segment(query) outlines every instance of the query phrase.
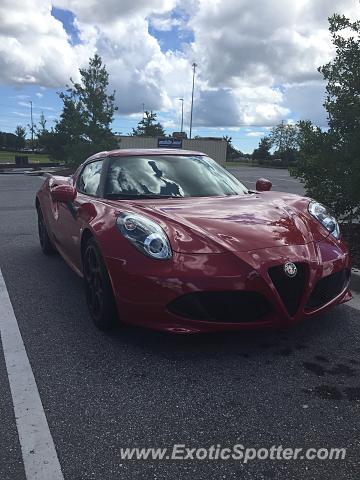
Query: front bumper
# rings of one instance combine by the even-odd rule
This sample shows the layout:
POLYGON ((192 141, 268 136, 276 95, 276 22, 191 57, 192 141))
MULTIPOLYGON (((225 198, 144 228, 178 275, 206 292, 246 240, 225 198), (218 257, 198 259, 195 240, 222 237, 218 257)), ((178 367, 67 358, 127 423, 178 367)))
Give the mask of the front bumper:
MULTIPOLYGON (((340 241, 329 238, 322 242, 293 246, 285 246, 239 253, 209 254, 200 254, 196 255, 175 253, 171 261, 154 261, 136 252, 131 260, 107 258, 106 262, 115 294, 121 320, 127 323, 179 333, 190 333, 292 326, 303 319, 327 310, 333 306, 351 300, 351 294, 349 289, 350 259, 346 246, 340 241), (222 293, 217 298, 226 298, 225 292, 252 292, 249 297, 260 314, 249 316, 249 303, 226 303, 227 313, 222 314, 222 307, 217 304, 217 313, 213 319, 209 310, 196 318, 193 311, 189 314, 184 310, 173 308, 174 304, 180 305, 182 299, 204 291, 211 297, 211 292, 222 293), (301 266, 302 276, 297 285, 298 293, 295 305, 287 300, 287 291, 291 292, 292 288, 287 288, 286 278, 280 280, 281 286, 271 273, 289 261, 301 266), (261 298, 269 308, 259 309, 257 298, 261 298), (325 281, 319 286, 319 281, 325 278, 331 278, 332 282, 325 281), (237 322, 237 314, 233 309, 239 309, 237 322)), ((214 293, 212 301, 217 297, 214 293)))

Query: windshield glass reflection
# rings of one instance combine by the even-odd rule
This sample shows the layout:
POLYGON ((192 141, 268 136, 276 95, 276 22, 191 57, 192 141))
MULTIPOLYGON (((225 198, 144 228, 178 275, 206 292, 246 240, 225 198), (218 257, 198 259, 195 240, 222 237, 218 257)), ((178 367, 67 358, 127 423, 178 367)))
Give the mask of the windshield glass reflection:
POLYGON ((243 195, 248 192, 246 187, 216 162, 208 157, 202 156, 140 156, 111 158, 106 185, 106 196, 144 196, 149 195, 179 197, 243 195))

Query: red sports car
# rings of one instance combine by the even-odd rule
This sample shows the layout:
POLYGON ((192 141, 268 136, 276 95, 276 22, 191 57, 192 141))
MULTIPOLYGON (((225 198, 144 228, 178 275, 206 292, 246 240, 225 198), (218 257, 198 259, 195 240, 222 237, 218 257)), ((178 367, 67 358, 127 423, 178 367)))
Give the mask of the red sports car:
POLYGON ((248 329, 275 326, 287 326, 351 299, 349 284, 351 267, 348 250, 341 239, 338 223, 324 206, 311 199, 287 193, 270 192, 271 183, 263 178, 257 182, 256 191, 251 191, 225 169, 203 153, 181 150, 118 150, 99 153, 88 158, 71 177, 50 176, 36 195, 40 243, 44 253, 49 254, 56 250, 79 276, 84 278, 87 303, 96 326, 105 330, 117 321, 180 333, 248 329))

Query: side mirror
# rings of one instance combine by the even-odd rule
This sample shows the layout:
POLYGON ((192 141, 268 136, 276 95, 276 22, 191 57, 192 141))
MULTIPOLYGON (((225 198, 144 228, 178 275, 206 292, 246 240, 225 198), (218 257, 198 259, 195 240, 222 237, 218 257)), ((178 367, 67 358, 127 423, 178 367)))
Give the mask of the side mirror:
POLYGON ((257 180, 256 185, 256 190, 260 192, 266 191, 270 191, 272 187, 272 182, 267 179, 263 178, 261 178, 257 180))
POLYGON ((59 185, 52 188, 50 192, 53 201, 55 202, 59 202, 63 203, 72 202, 75 200, 77 194, 76 190, 73 186, 64 184, 63 185, 59 185))

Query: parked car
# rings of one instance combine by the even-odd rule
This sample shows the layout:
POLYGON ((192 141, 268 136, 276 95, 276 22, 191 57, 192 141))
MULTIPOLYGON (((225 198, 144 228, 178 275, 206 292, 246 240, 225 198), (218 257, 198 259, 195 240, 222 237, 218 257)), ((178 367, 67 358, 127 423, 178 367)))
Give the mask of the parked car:
POLYGON ((203 153, 183 150, 118 150, 98 153, 87 159, 71 177, 49 176, 36 195, 40 244, 45 255, 57 251, 77 274, 84 279, 87 303, 94 323, 103 330, 118 322, 180 333, 249 329, 291 325, 351 299, 349 284, 351 267, 348 249, 342 241, 338 223, 325 207, 312 199, 287 193, 271 192, 271 183, 265 179, 258 180, 255 192, 247 188, 226 170, 203 153))

